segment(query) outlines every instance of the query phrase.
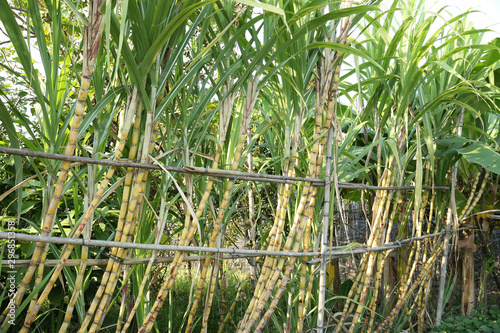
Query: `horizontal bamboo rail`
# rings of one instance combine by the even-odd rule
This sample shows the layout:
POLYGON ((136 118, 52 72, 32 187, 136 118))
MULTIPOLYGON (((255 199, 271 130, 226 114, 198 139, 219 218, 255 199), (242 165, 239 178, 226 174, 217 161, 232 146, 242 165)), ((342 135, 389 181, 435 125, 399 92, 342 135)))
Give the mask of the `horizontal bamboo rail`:
MULTIPOLYGON (((151 259, 149 258, 134 258, 130 259, 123 259, 123 265, 127 265, 148 264, 151 259)), ((11 265, 17 267, 25 267, 29 266, 30 260, 16 260, 14 264, 10 264, 4 259, 2 262, 2 267, 10 267, 11 265)), ((89 266, 106 266, 110 259, 87 259, 85 263, 89 266)), ((158 257, 152 262, 155 264, 160 264, 165 263, 172 262, 174 258, 172 255, 168 257, 158 257)), ((64 265, 65 267, 69 267, 80 266, 81 262, 81 259, 68 259, 64 265)), ((250 257, 250 255, 220 255, 217 259, 238 259, 250 257)), ((204 260, 206 256, 202 255, 196 255, 192 256, 186 256, 183 261, 195 261, 204 260)), ((59 261, 58 259, 47 259, 45 262, 45 266, 49 267, 53 267, 58 265, 59 261)), ((262 256, 260 255, 251 255, 254 256, 262 256)))
MULTIPOLYGON (((163 245, 123 242, 96 240, 90 240, 49 236, 40 236, 9 232, 0 232, 0 239, 39 242, 59 244, 69 244, 96 247, 115 247, 150 250, 165 251, 181 251, 198 253, 202 252, 223 254, 224 253, 229 255, 221 256, 221 259, 229 259, 250 257, 270 256, 305 257, 309 256, 316 257, 320 256, 322 252, 295 252, 256 250, 230 248, 220 248, 189 246, 163 245)), ((443 235, 444 231, 437 233, 405 239, 400 241, 391 242, 380 246, 368 248, 362 244, 354 249, 347 248, 350 245, 330 247, 332 250, 326 252, 326 256, 333 258, 339 258, 347 255, 378 251, 399 248, 414 241, 443 235)), ((131 265, 147 263, 150 258, 140 258, 125 260, 122 263, 131 265)), ((158 263, 172 261, 170 257, 159 258, 158 263)), ((320 260, 307 261, 308 265, 318 264, 320 260)), ((68 266, 73 266, 80 262, 77 259, 69 263, 68 266)), ((190 256, 191 260, 199 260, 202 256, 190 256)), ((471 230, 475 227, 469 227, 467 228, 460 228, 456 230, 471 230)), ((102 259, 97 259, 94 264, 100 265, 102 259)), ((56 258, 53 262, 59 262, 56 258)), ((107 263, 107 259, 102 260, 107 263)), ((24 264, 24 260, 19 262, 24 264)))
POLYGON ((292 177, 275 175, 259 174, 243 172, 194 167, 178 167, 164 166, 163 168, 158 165, 125 161, 115 161, 111 160, 90 158, 74 156, 68 156, 59 154, 40 152, 28 150, 0 147, 0 153, 23 156, 43 158, 100 165, 119 167, 126 167, 147 169, 160 170, 166 169, 167 171, 210 176, 223 178, 244 180, 265 182, 286 183, 292 184, 296 181, 308 181, 317 186, 324 186, 324 180, 320 179, 313 179, 298 177, 292 177))
MULTIPOLYGON (((203 175, 222 178, 261 182, 280 183, 287 183, 292 184, 297 181, 306 182, 310 182, 312 186, 324 187, 326 182, 322 179, 316 179, 300 177, 295 177, 234 171, 195 167, 177 167, 165 166, 161 167, 157 165, 125 161, 118 161, 72 156, 68 156, 60 154, 48 153, 14 148, 0 147, 0 153, 22 156, 53 159, 58 160, 119 167, 127 167, 147 169, 160 170, 166 169, 167 171, 174 172, 203 175)), ((414 190, 415 186, 406 186, 396 187, 398 186, 384 187, 367 185, 345 182, 338 182, 338 187, 348 189, 375 190, 414 190)), ((448 186, 433 186, 425 187, 421 189, 428 190, 450 190, 448 186)))

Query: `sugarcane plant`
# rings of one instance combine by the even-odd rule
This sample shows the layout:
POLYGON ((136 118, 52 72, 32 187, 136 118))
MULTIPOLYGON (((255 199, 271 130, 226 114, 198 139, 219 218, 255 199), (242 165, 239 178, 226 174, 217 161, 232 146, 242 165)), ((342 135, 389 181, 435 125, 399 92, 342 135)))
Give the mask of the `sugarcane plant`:
MULTIPOLYGON (((27 1, 23 9, 6 0, 0 0, 0 18, 19 61, 5 61, 0 70, 30 93, 24 102, 0 80, 0 99, 0 145, 65 155, 64 162, 43 158, 14 156, 2 169, 0 179, 12 177, 13 187, 0 195, 0 213, 19 226, 15 232, 83 239, 83 244, 18 244, 16 250, 30 260, 17 278, 17 293, 11 301, 2 296, 1 330, 47 330, 89 332, 115 330, 119 332, 184 331, 299 332, 311 330, 340 332, 398 331, 416 326, 421 333, 434 324, 425 314, 445 304, 430 291, 436 278, 446 279, 450 245, 463 244, 473 249, 474 231, 461 231, 486 199, 495 207, 493 175, 499 175, 498 163, 485 161, 485 154, 499 162, 498 98, 499 42, 481 44, 482 32, 467 25, 467 13, 443 21, 444 11, 429 12, 422 1, 393 1, 388 8, 379 7, 381 1, 269 1, 264 3, 248 0, 160 1, 27 1), (223 255, 205 250, 249 245, 256 250, 287 252, 248 259, 252 273, 234 287, 224 277, 237 266, 223 255), (349 222, 343 205, 349 200, 359 200, 366 211, 364 251, 359 257, 348 253, 361 245, 349 238, 349 222), (146 164, 150 169, 71 163, 72 155, 146 164), (346 280, 338 266, 341 257, 356 265, 352 286, 339 294, 341 280, 346 280), (177 283, 189 275, 191 288, 182 311, 174 306, 177 283), (176 245, 164 251, 128 248, 124 243, 176 245), (330 259, 335 267, 335 293, 328 289, 326 268, 330 259), (25 209, 33 195, 40 199, 36 214, 25 209), (88 246, 89 239, 107 240, 109 247, 88 246), (48 311, 62 292, 60 314, 48 311), (234 301, 227 298, 231 287, 238 296, 234 301), (106 259, 100 270, 90 263, 106 259), (156 265, 159 259, 169 259, 166 265, 156 265), (33 109, 31 116, 21 108, 33 109), (68 266, 76 258, 78 266, 68 266)), ((462 302, 464 311, 470 312, 474 291, 470 284, 462 302)), ((442 316, 437 309, 435 324, 442 316)), ((472 249, 464 258, 471 261, 472 249)))

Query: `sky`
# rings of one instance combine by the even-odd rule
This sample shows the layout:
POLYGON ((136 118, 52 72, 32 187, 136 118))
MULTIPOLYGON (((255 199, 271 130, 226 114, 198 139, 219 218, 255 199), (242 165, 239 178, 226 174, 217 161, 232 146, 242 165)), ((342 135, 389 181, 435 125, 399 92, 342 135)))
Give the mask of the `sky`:
MULTIPOLYGON (((497 31, 493 32, 487 33, 483 39, 484 42, 500 36, 500 0, 427 0, 427 7, 432 11, 436 11, 443 7, 448 6, 447 10, 454 15, 460 14, 470 9, 481 11, 481 13, 473 13, 468 17, 470 21, 474 22, 473 26, 477 29, 489 28, 497 31)), ((393 0, 383 0, 383 3, 391 4, 393 0)))

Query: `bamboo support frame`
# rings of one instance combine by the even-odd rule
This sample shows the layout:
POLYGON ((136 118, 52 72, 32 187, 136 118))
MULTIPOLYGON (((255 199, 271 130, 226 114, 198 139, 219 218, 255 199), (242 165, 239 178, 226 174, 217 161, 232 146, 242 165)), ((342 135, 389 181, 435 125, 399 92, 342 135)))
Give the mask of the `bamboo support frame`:
MULTIPOLYGON (((164 251, 177 251, 198 253, 203 252, 221 254, 221 259, 243 258, 249 256, 267 256, 306 257, 308 256, 315 257, 321 256, 321 252, 298 252, 255 250, 231 248, 202 247, 196 246, 160 245, 151 244, 97 240, 88 240, 76 238, 71 238, 48 236, 41 236, 18 233, 6 232, 0 232, 0 239, 12 239, 22 241, 51 243, 56 244, 65 244, 94 247, 115 247, 119 246, 123 248, 164 251)), ((346 250, 343 246, 330 247, 335 250, 326 251, 326 256, 339 257, 344 257, 353 254, 359 254, 370 252, 399 248, 403 245, 419 240, 442 236, 446 231, 405 239, 400 241, 392 242, 376 247, 370 247, 360 246, 360 249, 352 250, 346 250)), ((148 262, 150 258, 139 258, 135 259, 124 259, 123 264, 131 265, 136 264, 143 264, 148 262)), ((110 259, 97 259, 93 260, 87 259, 88 265, 102 265, 110 259)), ((71 260, 66 260, 63 266, 74 266, 80 264, 80 259, 75 259, 71 260)), ((170 262, 173 258, 167 257, 165 258, 157 258, 157 263, 170 262)), ((47 261, 52 265, 56 265, 61 261, 57 259, 47 261)), ((307 262, 308 265, 319 264, 320 259, 307 262)), ((201 258, 192 256, 184 260, 198 260, 201 258)), ((26 260, 20 261, 20 266, 26 266, 26 260)), ((454 230, 472 230, 475 228, 461 228, 454 230)))
MULTIPOLYGON (((175 172, 231 179, 261 182, 277 183, 292 184, 297 181, 304 182, 310 182, 312 186, 325 187, 325 181, 321 179, 263 174, 224 170, 208 168, 192 167, 191 166, 181 167, 164 166, 169 172, 175 172)), ((0 147, 0 153, 30 157, 37 157, 88 164, 103 165, 117 167, 160 170, 164 169, 154 164, 131 162, 120 160, 109 160, 66 155, 3 147, 0 147)), ((348 189, 373 190, 414 190, 415 186, 375 186, 345 182, 338 182, 338 187, 348 189)), ((449 190, 450 186, 423 186, 422 190, 449 190)))

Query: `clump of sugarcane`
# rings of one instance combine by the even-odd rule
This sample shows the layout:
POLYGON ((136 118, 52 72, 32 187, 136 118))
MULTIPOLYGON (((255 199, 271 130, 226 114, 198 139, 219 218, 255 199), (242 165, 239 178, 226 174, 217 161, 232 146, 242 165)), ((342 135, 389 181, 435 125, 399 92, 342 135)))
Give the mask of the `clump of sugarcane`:
POLYGON ((397 314, 401 309, 404 304, 407 300, 408 295, 410 295, 416 288, 420 286, 422 281, 427 275, 431 273, 434 263, 443 250, 443 242, 441 239, 429 259, 425 262, 419 274, 412 285, 406 284, 404 290, 403 297, 399 299, 397 303, 383 322, 379 325, 375 331, 375 333, 380 333, 386 326, 391 326, 397 314))
MULTIPOLYGON (((284 264, 284 258, 281 258, 277 264, 274 259, 269 260, 272 265, 266 266, 266 271, 260 272, 263 279, 259 279, 257 287, 254 293, 254 297, 248 307, 244 317, 240 323, 240 327, 239 332, 248 332, 256 321, 272 291, 284 264)), ((304 224, 307 218, 303 213, 308 206, 308 200, 312 187, 310 182, 305 182, 300 203, 294 218, 293 224, 284 246, 284 251, 289 251, 292 247, 294 237, 300 239, 304 228, 304 224)), ((313 147, 311 155, 309 171, 309 176, 314 172, 317 158, 317 153, 319 149, 319 143, 317 139, 313 147)), ((319 125, 315 127, 315 133, 319 133, 319 129, 321 129, 321 116, 316 118, 316 125, 319 119, 319 125)))
MULTIPOLYGON (((112 258, 115 263, 113 266, 118 266, 117 273, 115 274, 112 272, 109 279, 105 289, 109 290, 109 294, 105 291, 95 315, 92 325, 88 332, 97 332, 100 328, 103 322, 106 313, 109 307, 111 302, 111 298, 114 291, 118 282, 118 278, 120 273, 120 269, 124 258, 125 259, 126 252, 125 250, 121 257, 112 258)), ((145 175, 142 180, 140 187, 139 196, 131 225, 131 230, 135 230, 136 225, 141 209, 145 191, 147 183, 147 175, 145 175)), ((129 234, 127 238, 126 242, 130 242, 132 239, 132 234, 129 234)), ((131 252, 127 255, 130 256, 131 252)))
MULTIPOLYGON (((280 186, 278 192, 276 213, 273 225, 269 234, 267 250, 272 251, 279 251, 281 248, 283 236, 283 232, 285 224, 286 210, 290 198, 292 186, 289 182, 280 186)), ((276 258, 270 256, 266 256, 258 279, 254 293, 244 317, 240 322, 240 324, 246 322, 255 303, 259 299, 270 273, 276 262, 276 258)), ((289 176, 295 176, 295 167, 298 162, 298 158, 297 151, 301 125, 303 117, 303 110, 300 115, 295 120, 294 134, 292 140, 291 152, 288 154, 289 148, 287 143, 285 147, 285 161, 287 160, 287 156, 290 156, 288 163, 284 165, 283 173, 289 176)))
MULTIPOLYGON (((233 157, 233 161, 231 166, 231 170, 236 171, 239 166, 243 150, 247 128, 250 123, 250 117, 257 99, 258 93, 257 87, 259 80, 249 80, 246 95, 245 104, 242 111, 240 130, 238 141, 233 157)), ((228 180, 218 212, 211 235, 209 239, 209 247, 216 247, 216 240, 219 235, 222 225, 223 218, 230 199, 231 192, 234 184, 234 180, 228 180)), ((194 321, 194 316, 201 298, 203 287, 206 280, 208 270, 211 265, 211 257, 207 256, 203 264, 203 267, 198 282, 193 303, 187 323, 186 332, 190 332, 194 321)), ((206 319, 202 321, 202 331, 206 331, 208 314, 209 315, 214 292, 216 286, 212 285, 209 288, 209 293, 207 299, 207 304, 203 315, 206 319)), ((214 269, 211 274, 215 274, 214 269)), ((215 279, 212 280, 215 284, 215 279)))
MULTIPOLYGON (((286 212, 291 192, 291 184, 287 183, 281 185, 279 188, 276 213, 275 219, 269 235, 269 242, 266 250, 275 251, 279 251, 281 248, 286 212)), ((246 322, 254 306, 260 297, 270 273, 275 265, 276 258, 270 256, 266 256, 258 279, 254 293, 246 312, 244 318, 240 321, 240 325, 246 322)), ((297 160, 297 153, 298 135, 300 131, 301 116, 296 125, 294 140, 292 148, 291 160, 289 164, 286 168, 288 169, 288 176, 294 176, 295 174, 294 166, 297 160)))
MULTIPOLYGON (((420 246, 420 242, 421 241, 417 240, 415 245, 413 246, 408 260, 413 262, 412 266, 408 265, 403 282, 401 284, 401 293, 398 302, 393 310, 397 307, 399 313, 400 308, 405 301, 407 301, 413 290, 427 283, 428 273, 430 273, 430 267, 425 275, 420 274, 415 280, 413 284, 412 283, 413 277, 416 270, 419 259, 420 246)), ((423 219, 424 209, 419 210, 421 211, 415 213, 416 218, 414 224, 416 226, 416 230, 417 236, 421 236, 421 225, 418 213, 423 219)), ((424 201, 428 200, 424 197, 424 201)), ((391 321, 395 319, 393 318, 391 321)))
MULTIPOLYGON (((99 306, 96 310, 94 320, 89 332, 94 332, 98 330, 102 323, 106 311, 110 303, 115 287, 117 284, 122 262, 126 255, 127 249, 122 248, 118 248, 116 255, 116 259, 112 256, 109 260, 114 262, 111 272, 104 272, 110 277, 105 281, 100 283, 106 285, 102 298, 100 300, 99 306)), ((135 180, 135 184, 132 191, 122 236, 120 242, 129 242, 132 237, 143 198, 143 193, 146 185, 146 181, 148 173, 146 169, 138 172, 135 180)), ((147 114, 144 134, 143 139, 142 155, 140 159, 140 163, 146 163, 154 148, 154 141, 156 133, 157 123, 153 124, 153 115, 152 111, 147 114)), ((84 324, 80 330, 84 332, 84 324)), ((89 311, 86 318, 88 318, 91 311, 89 311)))
MULTIPOLYGON (((336 327, 335 332, 338 333, 343 327, 348 314, 355 308, 354 302, 359 302, 352 320, 351 330, 353 330, 356 324, 359 319, 364 308, 368 290, 373 281, 373 274, 375 263, 379 254, 371 252, 364 254, 361 263, 361 268, 355 281, 349 292, 342 315, 336 327)), ((385 221, 386 220, 392 198, 393 192, 378 190, 376 197, 372 225, 372 232, 367 242, 367 247, 371 247, 379 245, 386 234, 385 221)), ((391 186, 394 182, 394 176, 389 167, 386 167, 379 182, 380 186, 391 186)), ((394 157, 391 156, 387 162, 388 166, 394 166, 394 157)))
MULTIPOLYGON (((299 249, 303 232, 307 225, 312 220, 316 197, 316 188, 312 186, 310 182, 305 182, 300 202, 296 212, 292 226, 286 240, 283 250, 297 252, 299 249)), ((241 323, 239 332, 249 332, 255 323, 272 293, 275 285, 282 271, 286 259, 282 257, 276 265, 269 272, 269 276, 262 285, 262 290, 260 294, 255 295, 258 301, 251 303, 241 323)), ((316 109, 314 139, 313 147, 311 151, 308 172, 308 177, 313 178, 317 176, 319 168, 321 164, 321 156, 326 138, 320 139, 321 130, 323 129, 323 123, 322 116, 324 103, 319 103, 316 109)), ((289 280, 296 257, 290 258, 283 277, 282 282, 273 300, 269 309, 259 323, 255 331, 260 331, 265 325, 268 319, 273 312, 277 303, 282 295, 289 280)), ((329 127, 333 116, 333 107, 327 109, 326 126, 329 127)))
MULTIPOLYGON (((168 294, 172 287, 179 268, 183 261, 185 253, 178 251, 175 256, 172 263, 168 271, 168 275, 165 279, 156 298, 155 302, 146 317, 139 332, 150 331, 162 306, 165 301, 168 294)), ((223 88, 225 98, 223 98, 220 115, 219 138, 221 144, 217 146, 212 168, 217 170, 221 155, 221 151, 220 147, 224 144, 234 103, 234 100, 236 96, 234 92, 230 92, 232 85, 230 80, 223 88)), ((204 212, 213 185, 214 179, 209 177, 205 190, 199 203, 192 223, 186 223, 182 232, 179 246, 185 246, 189 245, 197 229, 197 221, 204 212)), ((190 221, 188 218, 186 221, 190 221)))
MULTIPOLYGON (((372 297, 370 303, 366 306, 370 310, 370 317, 367 323, 367 332, 371 332, 373 328, 375 316, 377 305, 378 295, 381 285, 383 268, 387 257, 393 250, 385 251, 378 252, 377 261, 375 280, 372 297)), ((388 243, 390 240, 390 235, 392 228, 393 222, 396 218, 398 210, 394 207, 389 218, 387 227, 385 230, 385 243, 388 243)), ((396 202, 398 202, 401 196, 401 192, 399 190, 396 194, 396 197, 394 206, 397 206, 396 202)))
MULTIPOLYGON (((314 178, 319 172, 325 145, 326 137, 319 140, 321 130, 330 127, 335 118, 334 114, 336 99, 336 92, 338 88, 338 76, 342 54, 338 53, 336 57, 332 57, 326 60, 323 68, 325 71, 321 77, 323 79, 321 86, 324 90, 317 89, 319 96, 317 99, 314 138, 314 144, 311 151, 308 172, 308 177, 314 178), (325 122, 322 121, 322 114, 324 110, 326 97, 329 97, 326 112, 325 122), (336 59, 338 64, 331 75, 331 68, 336 59)), ((316 198, 316 188, 312 187, 310 183, 306 182, 303 189, 301 199, 294 218, 292 226, 283 249, 288 252, 292 247, 294 251, 298 251, 303 232, 307 225, 312 219, 313 212, 316 198)), ((264 292, 253 297, 259 300, 250 304, 244 317, 240 324, 240 328, 239 332, 249 332, 252 327, 258 318, 271 294, 282 270, 286 259, 282 257, 276 265, 267 279, 264 292)), ((268 311, 264 315, 255 331, 262 330, 275 308, 285 289, 285 287, 289 280, 295 262, 295 258, 291 257, 284 273, 280 287, 277 291, 268 311)), ((347 20, 343 27, 340 40, 345 42, 351 21, 347 20)), ((347 6, 352 5, 352 2, 348 2, 347 6)), ((301 285, 301 288, 306 287, 301 285)))
MULTIPOLYGON (((427 304, 429 294, 431 287, 431 282, 432 274, 429 274, 427 280, 428 280, 425 289, 419 292, 417 316, 418 332, 423 333, 424 328, 425 308, 427 304)), ((431 222, 433 218, 434 206, 435 195, 435 191, 433 188, 430 203, 429 216, 427 219, 427 228, 426 233, 429 234, 431 233, 431 222)), ((430 239, 425 239, 422 258, 422 262, 426 262, 428 255, 428 247, 431 241, 430 239)), ((421 289, 424 289, 424 284, 422 284, 421 289)), ((434 180, 433 183, 434 186, 434 180)))
MULTIPOLYGON (((125 216, 127 209, 133 177, 133 168, 127 168, 127 173, 125 177, 122 200, 114 241, 119 241, 121 237, 125 216)), ((73 309, 81 290, 83 280, 83 274, 80 280, 80 272, 75 283, 75 288, 67 308, 63 323, 59 331, 61 333, 66 332, 71 320, 73 309)), ((132 131, 131 144, 129 151, 129 159, 133 160, 136 158, 141 119, 141 109, 136 111, 136 114, 132 131)), ((116 248, 112 248, 111 256, 116 256, 116 248)), ((79 272, 83 269, 80 266, 79 272)), ((107 265, 110 265, 109 260, 107 265)))
MULTIPOLYGON (((42 294, 33 308, 26 316, 21 332, 27 332, 46 298, 52 289, 59 276, 75 245, 71 244, 66 246, 54 271, 42 294)), ((83 231, 86 225, 100 201, 110 181, 114 174, 115 168, 111 166, 106 175, 104 180, 101 181, 100 186, 87 210, 84 215, 73 236, 73 238, 78 238, 83 231)), ((136 89, 132 95, 128 109, 126 113, 120 141, 118 141, 115 150, 114 159, 117 160, 121 158, 126 141, 128 137, 133 115, 133 112, 136 108, 138 102, 137 97, 137 93, 136 89)))
MULTIPOLYGON (((117 332, 121 332, 126 333, 128 328, 131 324, 142 298, 147 281, 156 256, 157 251, 155 249, 152 253, 144 274, 144 277, 141 283, 134 305, 126 319, 127 319, 122 328, 117 326, 117 332)), ((158 225, 157 225, 155 237, 155 244, 159 243, 164 230, 167 213, 165 211, 166 197, 162 196, 160 211, 161 212, 158 225)), ((167 193, 165 187, 163 193, 167 193)))
MULTIPOLYGON (((417 239, 412 245, 407 260, 408 263, 412 262, 412 265, 407 265, 401 279, 400 292, 403 293, 405 286, 411 284, 416 267, 420 259, 421 245, 421 241, 417 239)), ((414 215, 414 221, 413 225, 414 231, 412 234, 417 237, 422 236, 422 223, 424 219, 425 209, 426 205, 428 201, 428 192, 425 192, 421 200, 422 200, 419 212, 415 208, 414 215)), ((414 201, 419 199, 414 195, 414 201)), ((409 309, 407 309, 407 314, 409 317, 409 309)))
POLYGON ((473 209, 477 204, 480 199, 481 198, 485 188, 489 174, 489 171, 484 170, 477 174, 473 186, 473 190, 469 197, 466 205, 459 216, 458 221, 462 221, 468 216, 470 215, 473 209), (478 190, 477 188, 480 180, 481 177, 481 184, 478 190))
MULTIPOLYGON (((89 25, 85 28, 84 33, 83 71, 73 119, 71 123, 71 128, 68 136, 68 140, 64 154, 71 157, 74 153, 80 125, 83 119, 83 115, 85 111, 86 101, 90 87, 91 78, 93 74, 104 23, 102 15, 98 12, 104 0, 97 0, 90 3, 89 18, 89 25)), ((49 236, 51 233, 58 205, 61 199, 64 184, 67 178, 71 164, 69 161, 63 161, 59 172, 58 177, 52 198, 42 222, 41 236, 49 236)), ((17 291, 14 301, 16 308, 20 305, 24 295, 29 286, 34 273, 39 263, 44 263, 46 256, 46 244, 42 242, 37 242, 30 264, 17 291)), ((10 308, 6 308, 0 317, 2 324, 1 329, 5 328, 8 323, 6 316, 10 308)))
MULTIPOLYGON (((127 212, 130 194, 132 187, 134 172, 134 168, 127 168, 122 196, 122 203, 120 209, 117 226, 115 234, 114 241, 120 241, 123 233, 123 229, 127 212)), ((142 108, 138 108, 136 111, 135 119, 132 132, 131 145, 129 151, 129 159, 135 160, 137 154, 140 131, 142 108)), ((105 287, 102 283, 103 279, 107 279, 108 274, 111 269, 114 262, 108 259, 108 263, 100 285, 95 295, 101 295, 105 287)), ((89 313, 93 314, 97 305, 98 301, 95 296, 90 306, 84 322, 87 324, 82 325, 86 328, 91 318, 89 313)), ((114 247, 111 250, 111 258, 116 257, 118 248, 114 247)))
MULTIPOLYGON (((365 304, 368 296, 368 291, 374 282, 374 269, 377 262, 382 264, 382 254, 377 252, 372 252, 365 255, 368 257, 366 270, 359 273, 363 274, 362 285, 361 283, 358 290, 359 296, 359 302, 356 308, 350 329, 350 332, 353 332, 356 325, 359 320, 365 308, 365 304)), ((375 220, 372 226, 372 232, 368 244, 369 247, 374 247, 380 245, 381 241, 385 235, 386 230, 385 223, 391 202, 393 193, 392 191, 387 194, 387 190, 379 204, 375 220)), ((387 168, 384 173, 388 179, 388 184, 394 184, 394 178, 393 174, 387 168)), ((375 300, 372 296, 369 307, 371 306, 375 300)))
MULTIPOLYGON (((358 302, 352 321, 349 332, 353 332, 365 308, 369 289, 374 281, 374 267, 377 260, 378 254, 371 252, 364 254, 361 264, 364 268, 360 270, 356 279, 355 285, 359 285, 356 290, 354 285, 351 287, 352 295, 350 291, 341 317, 334 332, 338 333, 342 328, 347 316, 355 307, 354 302, 358 302)), ((394 191, 384 191, 378 190, 373 208, 374 211, 372 225, 372 231, 367 242, 367 247, 371 247, 378 246, 391 231, 387 229, 385 221, 387 221, 394 191)), ((394 156, 390 156, 386 163, 386 167, 379 182, 381 186, 392 186, 395 181, 395 176, 391 169, 396 169, 396 160, 394 156)), ((401 152, 405 142, 405 132, 403 129, 397 139, 398 151, 401 152)), ((372 298, 370 302, 376 301, 372 298)), ((382 260, 381 256, 378 260, 382 260)))

